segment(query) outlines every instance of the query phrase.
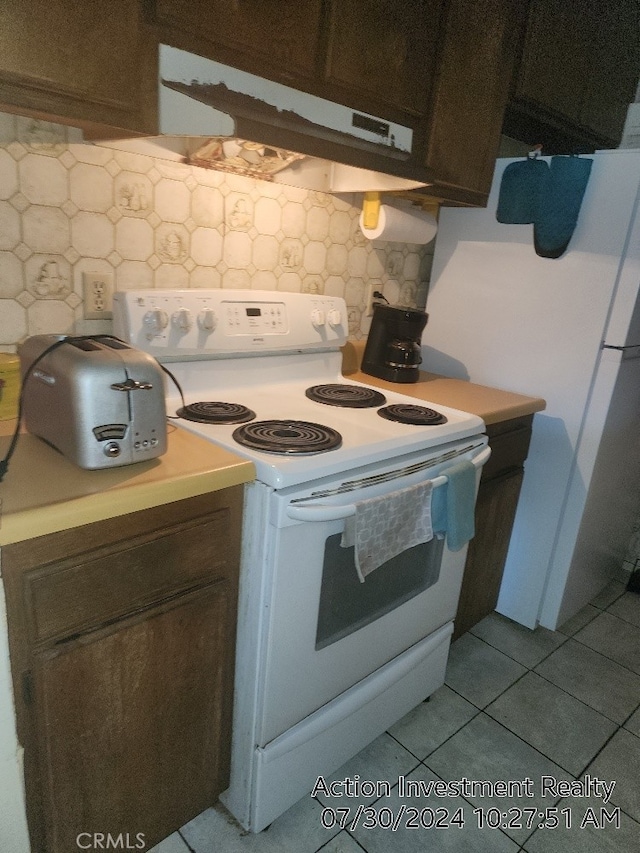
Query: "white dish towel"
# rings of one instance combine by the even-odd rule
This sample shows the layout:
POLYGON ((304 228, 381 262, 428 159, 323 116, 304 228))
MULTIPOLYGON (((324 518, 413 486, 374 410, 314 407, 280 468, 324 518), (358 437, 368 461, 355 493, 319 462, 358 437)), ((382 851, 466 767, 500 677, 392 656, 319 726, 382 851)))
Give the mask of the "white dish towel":
POLYGON ((355 515, 347 519, 341 542, 342 547, 354 547, 355 564, 361 583, 374 570, 404 551, 416 545, 430 541, 433 537, 431 514, 432 482, 427 481, 378 497, 357 501, 355 515))

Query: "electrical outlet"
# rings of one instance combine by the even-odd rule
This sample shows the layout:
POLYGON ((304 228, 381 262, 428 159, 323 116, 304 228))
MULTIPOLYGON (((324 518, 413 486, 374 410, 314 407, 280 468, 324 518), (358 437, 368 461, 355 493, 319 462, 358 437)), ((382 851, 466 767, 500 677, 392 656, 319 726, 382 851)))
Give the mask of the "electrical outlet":
POLYGON ((113 302, 113 273, 83 272, 84 311, 85 319, 111 319, 113 302))

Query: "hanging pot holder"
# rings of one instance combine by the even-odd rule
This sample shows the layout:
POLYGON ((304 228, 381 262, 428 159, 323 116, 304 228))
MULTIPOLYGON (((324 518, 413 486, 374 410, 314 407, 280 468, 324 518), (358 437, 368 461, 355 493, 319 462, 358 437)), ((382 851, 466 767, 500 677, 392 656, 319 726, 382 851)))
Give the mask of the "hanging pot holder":
POLYGON ((534 223, 534 249, 540 257, 558 258, 565 252, 575 229, 582 201, 590 175, 593 159, 574 156, 557 155, 551 158, 550 167, 540 199, 539 211, 534 223))
POLYGON ((548 175, 549 167, 546 161, 538 158, 539 151, 535 151, 524 159, 510 164, 504 170, 500 186, 496 217, 498 222, 506 224, 531 224, 537 219, 539 207, 541 192, 548 175))

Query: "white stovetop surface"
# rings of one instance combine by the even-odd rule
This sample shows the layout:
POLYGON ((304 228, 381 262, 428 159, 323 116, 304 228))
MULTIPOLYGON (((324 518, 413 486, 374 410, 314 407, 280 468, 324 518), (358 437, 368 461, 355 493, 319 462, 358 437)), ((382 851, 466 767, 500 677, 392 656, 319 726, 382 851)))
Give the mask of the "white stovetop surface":
MULTIPOLYGON (((279 489, 342 474, 353 469, 380 463, 409 454, 427 454, 446 443, 482 433, 484 426, 480 417, 436 404, 430 406, 446 416, 447 424, 432 426, 407 425, 389 421, 378 415, 376 408, 359 409, 335 407, 309 400, 304 391, 312 385, 330 383, 363 385, 341 376, 341 353, 330 353, 276 356, 270 358, 183 362, 166 365, 182 385, 186 402, 221 401, 246 405, 256 413, 256 420, 302 420, 331 427, 342 435, 342 445, 337 449, 317 454, 290 456, 260 452, 243 447, 232 436, 238 425, 204 425, 179 419, 176 424, 253 461, 260 481, 279 489)), ((405 402, 429 406, 427 402, 385 390, 386 404, 405 402)), ((170 381, 168 387, 168 412, 171 416, 182 403, 170 381)))

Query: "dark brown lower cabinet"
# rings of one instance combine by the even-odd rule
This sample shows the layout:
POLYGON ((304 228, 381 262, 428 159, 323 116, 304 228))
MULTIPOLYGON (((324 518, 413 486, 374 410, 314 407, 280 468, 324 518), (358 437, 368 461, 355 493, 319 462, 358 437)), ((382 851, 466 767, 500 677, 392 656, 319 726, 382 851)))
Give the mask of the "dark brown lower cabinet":
POLYGON ((148 849, 215 802, 228 785, 242 489, 238 487, 2 548, 3 572, 7 593, 12 669, 16 699, 19 738, 24 747, 28 818, 34 853, 68 853, 98 835, 129 843, 128 849, 148 849))
POLYGON ((453 638, 461 636, 495 609, 498 597, 524 472, 524 465, 528 452, 531 435, 533 414, 488 426, 487 431, 492 454, 483 471, 477 500, 475 522, 476 534, 469 545, 453 638))

